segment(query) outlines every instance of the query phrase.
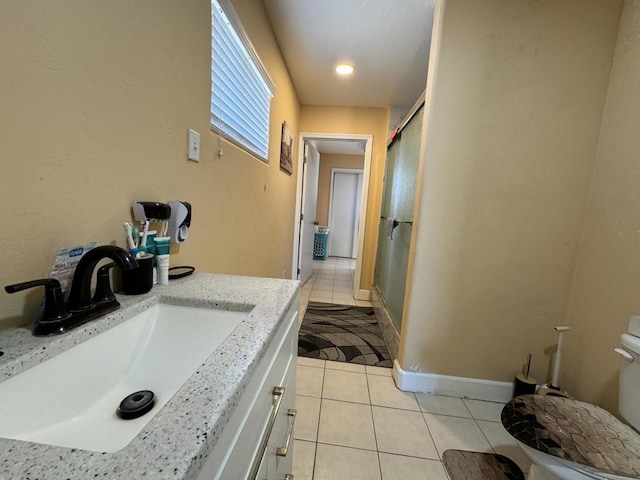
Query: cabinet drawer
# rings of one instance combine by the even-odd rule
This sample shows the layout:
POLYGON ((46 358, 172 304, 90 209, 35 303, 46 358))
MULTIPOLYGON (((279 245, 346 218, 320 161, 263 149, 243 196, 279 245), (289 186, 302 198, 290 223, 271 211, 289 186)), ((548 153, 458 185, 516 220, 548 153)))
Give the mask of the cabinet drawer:
MULTIPOLYGON (((283 480, 293 472, 293 430, 295 426, 295 421, 297 413, 295 409, 295 401, 296 369, 294 367, 287 370, 287 375, 283 382, 287 386, 271 436, 267 447, 266 458, 268 470, 268 479, 272 479, 283 480)), ((295 366, 296 359, 295 356, 292 360, 293 365, 295 366)))

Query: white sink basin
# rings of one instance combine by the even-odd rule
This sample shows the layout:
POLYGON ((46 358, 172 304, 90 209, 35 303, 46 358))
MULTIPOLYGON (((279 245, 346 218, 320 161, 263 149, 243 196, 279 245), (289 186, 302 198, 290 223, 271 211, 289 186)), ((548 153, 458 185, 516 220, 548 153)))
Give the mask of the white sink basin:
POLYGON ((158 304, 132 318, 0 384, 0 437, 100 452, 115 452, 126 446, 170 399, 185 382, 249 313, 158 304), (141 390, 152 390, 157 400, 152 410, 141 417, 131 420, 122 420, 115 412, 124 397, 141 390))

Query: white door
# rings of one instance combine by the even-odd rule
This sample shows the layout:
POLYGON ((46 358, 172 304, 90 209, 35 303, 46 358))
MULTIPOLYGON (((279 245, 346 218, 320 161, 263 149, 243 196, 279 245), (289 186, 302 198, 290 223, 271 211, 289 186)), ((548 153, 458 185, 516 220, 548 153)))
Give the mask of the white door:
POLYGON ((356 258, 358 241, 357 237, 360 201, 362 189, 362 174, 358 172, 347 172, 333 171, 333 177, 331 199, 329 246, 329 256, 356 258))
POLYGON ((312 273, 314 241, 314 236, 315 230, 314 226, 316 211, 318 184, 319 165, 320 157, 319 152, 310 144, 305 141, 305 158, 303 166, 302 201, 300 224, 300 241, 298 265, 299 271, 298 278, 303 285, 309 279, 312 273))

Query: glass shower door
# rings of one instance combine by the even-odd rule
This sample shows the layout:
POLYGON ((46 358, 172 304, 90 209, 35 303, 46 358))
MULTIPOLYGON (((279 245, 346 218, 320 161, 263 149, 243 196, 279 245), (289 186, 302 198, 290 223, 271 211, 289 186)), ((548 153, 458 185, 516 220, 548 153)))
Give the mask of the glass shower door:
POLYGON ((376 285, 398 330, 401 328, 412 226, 414 201, 416 190, 424 107, 421 107, 396 137, 388 149, 387 154, 378 244, 375 278, 376 285), (394 219, 399 223, 389 232, 389 225, 394 219))

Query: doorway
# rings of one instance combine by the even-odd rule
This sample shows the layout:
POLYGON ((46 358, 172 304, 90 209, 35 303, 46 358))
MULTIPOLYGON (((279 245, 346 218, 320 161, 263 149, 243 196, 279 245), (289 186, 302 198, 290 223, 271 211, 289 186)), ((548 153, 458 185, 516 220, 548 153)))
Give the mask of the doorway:
POLYGON ((305 164, 305 143, 313 145, 322 155, 324 148, 331 148, 358 149, 360 155, 364 155, 362 174, 360 201, 356 207, 356 211, 358 216, 357 229, 353 242, 355 246, 355 269, 353 277, 352 294, 354 299, 363 300, 369 300, 369 290, 360 290, 360 283, 362 268, 362 257, 364 250, 365 227, 366 221, 369 177, 370 173, 373 135, 351 134, 341 134, 302 132, 299 137, 298 148, 298 178, 294 230, 294 243, 292 265, 292 278, 302 280, 301 275, 302 271, 301 264, 308 260, 306 255, 301 250, 304 246, 300 239, 309 238, 307 231, 314 227, 312 223, 305 221, 303 213, 303 200, 305 191, 309 192, 309 185, 304 184, 309 181, 304 174, 305 164))
POLYGON ((329 222, 330 233, 328 253, 330 257, 357 258, 358 230, 360 217, 359 210, 362 192, 362 182, 363 170, 357 170, 336 168, 331 171, 332 177, 330 195, 329 222))

